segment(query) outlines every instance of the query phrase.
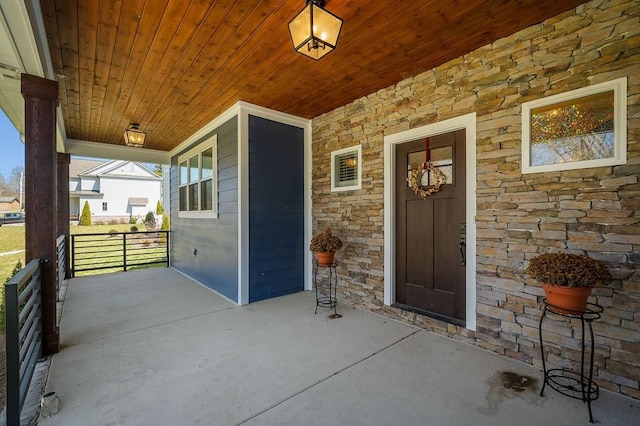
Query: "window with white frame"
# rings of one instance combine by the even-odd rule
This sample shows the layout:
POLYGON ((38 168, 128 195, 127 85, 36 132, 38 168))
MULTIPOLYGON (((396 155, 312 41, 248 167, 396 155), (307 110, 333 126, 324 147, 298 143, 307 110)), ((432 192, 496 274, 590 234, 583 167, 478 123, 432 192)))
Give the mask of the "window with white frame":
POLYGON ((625 164, 627 151, 627 111, 627 84, 626 77, 527 102, 522 104, 522 173, 535 173, 625 164))
POLYGON ((186 153, 179 156, 178 162, 179 176, 179 217, 196 217, 213 218, 217 217, 217 134, 186 153))
POLYGON ((334 192, 354 190, 361 189, 361 180, 362 164, 361 145, 351 147, 331 152, 331 191, 334 192))

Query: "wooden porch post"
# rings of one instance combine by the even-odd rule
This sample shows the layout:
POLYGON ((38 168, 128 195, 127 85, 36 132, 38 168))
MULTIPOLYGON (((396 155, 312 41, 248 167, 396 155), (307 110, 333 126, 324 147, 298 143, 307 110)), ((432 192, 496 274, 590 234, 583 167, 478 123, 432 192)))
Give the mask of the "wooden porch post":
POLYGON ((42 259, 41 290, 43 341, 43 354, 50 354, 59 352, 59 332, 56 319, 56 224, 56 167, 57 163, 56 146, 56 109, 58 93, 58 82, 27 74, 21 74, 21 91, 25 101, 25 210, 26 214, 25 235, 26 261, 36 258, 42 259))
MULTIPOLYGON (((64 235, 68 238, 70 232, 69 211, 69 174, 70 154, 58 153, 57 156, 57 236, 64 235)), ((69 262, 69 247, 67 245, 65 262, 66 262, 65 268, 66 274, 65 278, 69 278, 70 267, 69 262)), ((67 244, 69 244, 68 239, 67 244)))

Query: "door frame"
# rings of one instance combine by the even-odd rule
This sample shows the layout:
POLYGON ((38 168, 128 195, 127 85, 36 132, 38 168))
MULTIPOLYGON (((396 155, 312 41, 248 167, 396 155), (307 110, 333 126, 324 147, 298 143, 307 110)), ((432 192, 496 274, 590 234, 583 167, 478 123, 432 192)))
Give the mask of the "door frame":
POLYGON ((466 215, 467 230, 466 275, 466 328, 470 330, 476 330, 476 225, 475 221, 476 211, 476 112, 454 118, 389 135, 384 137, 384 305, 391 306, 396 302, 395 263, 395 184, 395 146, 422 138, 429 137, 462 129, 466 131, 466 215))

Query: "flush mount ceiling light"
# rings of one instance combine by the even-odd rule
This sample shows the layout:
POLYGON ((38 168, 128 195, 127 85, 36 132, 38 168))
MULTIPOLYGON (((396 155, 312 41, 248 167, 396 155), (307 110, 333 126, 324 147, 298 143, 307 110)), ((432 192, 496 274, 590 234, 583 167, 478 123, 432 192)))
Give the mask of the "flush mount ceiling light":
POLYGON ((313 59, 318 60, 333 50, 336 46, 343 22, 339 17, 323 9, 325 3, 324 0, 306 0, 306 6, 289 24, 289 28, 294 47, 296 51, 313 59))
POLYGON ((135 123, 131 123, 127 129, 124 134, 124 138, 127 146, 139 148, 143 146, 146 137, 146 133, 140 130, 139 129, 139 125, 135 123))

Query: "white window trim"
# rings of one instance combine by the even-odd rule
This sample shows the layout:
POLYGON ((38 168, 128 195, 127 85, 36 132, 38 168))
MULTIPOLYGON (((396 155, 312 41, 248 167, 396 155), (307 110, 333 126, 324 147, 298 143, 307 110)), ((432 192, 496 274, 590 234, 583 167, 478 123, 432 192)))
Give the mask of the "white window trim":
POLYGON ((362 188, 362 146, 360 145, 350 147, 334 151, 332 151, 331 156, 331 192, 342 192, 347 191, 358 190, 362 188), (340 155, 346 153, 352 152, 357 150, 357 184, 349 186, 340 187, 336 187, 335 174, 335 158, 340 155))
POLYGON ((597 84, 522 104, 522 174, 599 167, 626 164, 627 158, 627 77, 597 84), (613 157, 601 159, 570 162, 538 166, 531 166, 530 151, 531 110, 549 105, 604 92, 614 90, 614 152, 613 157))
MULTIPOLYGON (((178 218, 205 218, 207 219, 218 218, 218 174, 217 151, 217 134, 216 134, 190 150, 178 157, 178 211, 178 218), (200 183, 202 180, 200 175, 202 166, 201 161, 201 153, 212 147, 212 162, 213 166, 212 187, 212 210, 202 211, 203 210, 193 211, 180 211, 180 187, 185 186, 180 184, 180 164, 186 160, 188 164, 189 159, 195 155, 198 155, 198 167, 199 171, 198 182, 198 203, 202 202, 200 183)), ((185 184, 188 188, 189 183, 185 184)), ((187 194, 190 192, 187 189, 187 194)), ((190 204, 187 201, 187 206, 190 204)))

